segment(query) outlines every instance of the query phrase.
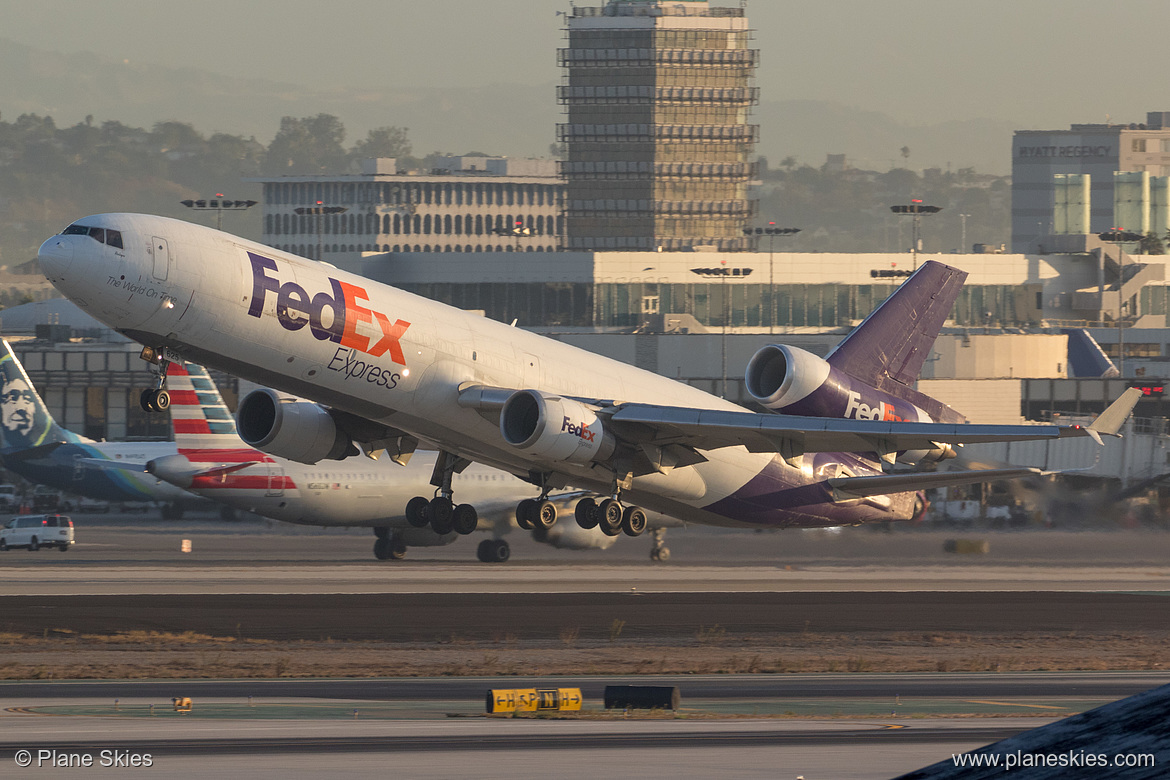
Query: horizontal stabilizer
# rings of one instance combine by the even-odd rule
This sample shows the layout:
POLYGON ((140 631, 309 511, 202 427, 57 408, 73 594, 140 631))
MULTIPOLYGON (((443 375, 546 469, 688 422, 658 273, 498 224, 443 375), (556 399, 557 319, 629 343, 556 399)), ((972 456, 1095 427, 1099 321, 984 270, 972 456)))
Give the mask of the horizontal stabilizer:
POLYGON ((7 461, 13 462, 18 461, 34 460, 46 457, 67 442, 55 442, 31 447, 19 446, 0 449, 0 462, 7 461))
POLYGON ((911 473, 856 477, 840 477, 826 480, 832 491, 834 500, 839 501, 869 496, 1002 480, 1043 474, 1038 468, 1009 468, 925 473, 911 473))

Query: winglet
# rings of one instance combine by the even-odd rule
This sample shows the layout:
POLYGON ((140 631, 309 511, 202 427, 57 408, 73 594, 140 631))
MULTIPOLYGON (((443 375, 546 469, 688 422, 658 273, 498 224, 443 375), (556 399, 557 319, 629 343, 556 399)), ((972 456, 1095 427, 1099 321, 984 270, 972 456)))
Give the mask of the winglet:
POLYGON ((1119 436, 1122 427, 1131 414, 1137 402, 1142 396, 1142 391, 1138 388, 1130 387, 1122 395, 1101 413, 1086 429, 1090 435, 1100 443, 1099 435, 1119 436))

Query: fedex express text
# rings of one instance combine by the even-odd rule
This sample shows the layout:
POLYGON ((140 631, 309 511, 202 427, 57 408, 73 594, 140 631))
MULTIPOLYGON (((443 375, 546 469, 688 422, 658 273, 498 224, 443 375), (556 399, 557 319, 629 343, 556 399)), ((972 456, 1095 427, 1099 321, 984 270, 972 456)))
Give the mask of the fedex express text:
POLYGON ((359 301, 369 302, 369 295, 365 288, 327 276, 331 290, 311 293, 294 281, 280 281, 276 261, 249 251, 253 285, 248 315, 261 318, 269 293, 276 296, 275 314, 278 321, 285 330, 297 331, 307 327, 317 340, 334 342, 339 345, 328 365, 329 370, 343 374, 346 379, 362 380, 389 389, 395 388, 403 376, 394 370, 381 367, 363 357, 379 358, 384 356, 399 366, 406 367, 405 355, 400 341, 412 323, 401 319, 392 320, 384 313, 362 305, 359 301), (372 336, 358 330, 361 323, 368 325, 376 323, 379 332, 372 336))

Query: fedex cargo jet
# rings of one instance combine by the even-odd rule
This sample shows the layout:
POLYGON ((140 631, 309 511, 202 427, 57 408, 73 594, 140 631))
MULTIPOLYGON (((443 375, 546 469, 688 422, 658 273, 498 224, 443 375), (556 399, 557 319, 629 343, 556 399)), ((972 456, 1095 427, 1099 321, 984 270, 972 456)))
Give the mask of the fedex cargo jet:
POLYGON ((38 253, 44 273, 55 286, 90 314, 145 346, 144 355, 158 366, 158 388, 142 399, 146 407, 167 407, 166 368, 181 359, 205 364, 313 401, 285 403, 273 392, 258 391, 242 399, 237 415, 241 435, 252 447, 305 463, 413 449, 421 438, 437 444, 441 452, 433 481, 438 495, 413 497, 406 508, 408 520, 445 526, 455 514, 476 511, 455 497, 455 476, 474 460, 506 470, 530 482, 534 495, 516 506, 517 521, 527 527, 550 527, 558 516, 549 491, 568 485, 592 492, 574 507, 577 524, 636 536, 647 527, 646 507, 685 521, 731 527, 817 527, 909 519, 924 489, 1036 473, 1032 468, 897 474, 894 464, 915 467, 947 458, 963 443, 1115 435, 1137 401, 1131 389, 1090 426, 970 425, 954 410, 912 387, 967 274, 939 263, 928 261, 824 359, 785 345, 764 346, 747 365, 746 386, 771 413, 755 413, 674 380, 239 237, 174 219, 116 212, 83 218, 45 242, 38 253))

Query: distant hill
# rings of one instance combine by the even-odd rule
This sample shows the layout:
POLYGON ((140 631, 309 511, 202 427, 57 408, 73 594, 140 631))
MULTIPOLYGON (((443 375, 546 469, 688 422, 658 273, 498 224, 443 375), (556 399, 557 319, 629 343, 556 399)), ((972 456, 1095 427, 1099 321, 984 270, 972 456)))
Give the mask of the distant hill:
MULTIPOLYGON (((0 113, 7 122, 26 112, 52 116, 59 126, 73 125, 92 114, 96 123, 112 120, 149 129, 157 121, 174 120, 191 123, 201 132, 253 136, 266 145, 277 132, 281 115, 310 116, 323 112, 336 115, 346 124, 352 142, 373 127, 391 125, 408 127, 416 155, 437 151, 460 153, 471 149, 514 156, 546 156, 563 115, 555 99, 555 83, 424 90, 410 88, 408 73, 386 73, 385 89, 320 91, 246 76, 227 77, 196 68, 125 62, 98 54, 59 55, 0 37, 0 113)), ((789 156, 818 167, 829 153, 845 154, 855 166, 883 171, 893 167, 975 168, 982 173, 1008 174, 1011 131, 1019 125, 997 120, 944 121, 931 125, 905 125, 882 113, 858 111, 830 101, 763 101, 752 120, 762 125, 760 151, 774 164, 789 156), (902 161, 900 148, 910 147, 909 161, 902 161)), ((766 99, 769 84, 759 84, 766 99)))

